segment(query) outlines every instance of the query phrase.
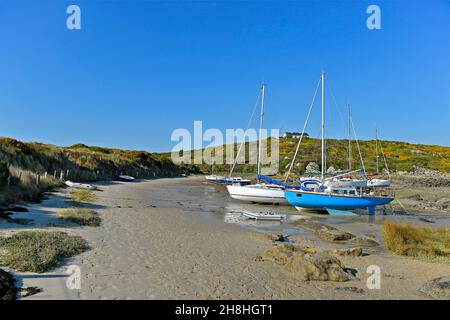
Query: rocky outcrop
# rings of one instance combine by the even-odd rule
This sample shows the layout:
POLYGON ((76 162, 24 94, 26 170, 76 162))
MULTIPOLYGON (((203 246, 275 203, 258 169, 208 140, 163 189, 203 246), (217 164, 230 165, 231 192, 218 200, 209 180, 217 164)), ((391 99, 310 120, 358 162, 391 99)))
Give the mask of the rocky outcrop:
POLYGON ((379 246, 379 244, 374 238, 362 236, 360 237, 356 237, 351 239, 346 243, 353 245, 363 247, 372 247, 379 246))
POLYGON ((436 299, 450 299, 450 276, 446 276, 448 277, 442 277, 434 279, 429 282, 426 283, 418 289, 418 291, 426 295, 436 299))
POLYGON ((303 281, 331 281, 342 282, 350 280, 352 276, 351 274, 347 272, 345 267, 339 259, 325 252, 316 253, 316 250, 304 250, 303 248, 292 245, 284 245, 282 246, 278 246, 267 251, 260 257, 256 260, 266 261, 264 260, 271 261, 284 266, 291 271, 294 277, 303 281))
POLYGON ((328 251, 330 254, 334 254, 342 256, 351 256, 355 257, 362 256, 363 253, 362 248, 358 247, 354 247, 356 248, 337 249, 328 251))

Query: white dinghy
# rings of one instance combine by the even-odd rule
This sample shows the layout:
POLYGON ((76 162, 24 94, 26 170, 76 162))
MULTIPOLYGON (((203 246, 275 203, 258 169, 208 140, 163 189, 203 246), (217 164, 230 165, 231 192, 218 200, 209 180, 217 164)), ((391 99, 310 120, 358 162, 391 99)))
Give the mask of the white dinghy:
POLYGON ((69 180, 65 182, 65 185, 72 188, 84 189, 95 190, 96 188, 97 187, 90 184, 87 184, 75 182, 69 180))
POLYGON ((244 216, 251 219, 260 220, 274 220, 279 221, 283 219, 284 217, 283 215, 271 213, 269 212, 255 212, 245 211, 241 214, 244 216))
POLYGON ((122 181, 131 182, 135 181, 135 178, 131 176, 125 175, 121 175, 117 178, 122 181))

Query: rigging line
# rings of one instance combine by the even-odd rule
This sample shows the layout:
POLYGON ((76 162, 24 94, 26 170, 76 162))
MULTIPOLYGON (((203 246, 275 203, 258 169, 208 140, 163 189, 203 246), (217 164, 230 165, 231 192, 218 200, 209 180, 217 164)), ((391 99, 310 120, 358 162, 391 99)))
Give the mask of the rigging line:
MULTIPOLYGON (((262 91, 260 89, 259 92, 249 120, 247 124, 246 131, 245 129, 243 139, 239 147, 237 154, 235 158, 232 166, 230 170, 229 176, 230 178, 235 167, 239 157, 242 147, 245 143, 245 133, 249 128, 250 126, 255 113, 261 96, 262 91)), ((234 142, 232 148, 234 149, 234 142)))
POLYGON ((310 105, 309 108, 308 112, 303 128, 300 138, 298 143, 292 160, 288 171, 285 177, 284 183, 286 183, 288 179, 297 156, 301 142, 303 138, 306 128, 315 100, 321 81, 321 79, 319 79, 310 105))
POLYGON ((360 158, 363 170, 364 176, 366 176, 366 172, 364 163, 358 140, 355 129, 354 124, 352 118, 353 117, 350 117, 350 121, 353 132, 357 146, 358 151, 360 158))
POLYGON ((378 138, 378 143, 380 147, 383 158, 387 172, 388 177, 391 178, 390 171, 388 166, 386 157, 382 146, 381 141, 380 142, 378 138))
MULTIPOLYGON (((353 122, 352 118, 350 115, 350 120, 352 128, 354 135, 355 141, 357 145, 361 163, 362 167, 363 167, 364 175, 366 175, 366 172, 364 163, 360 149, 359 144, 358 137, 357 139, 356 133, 353 122)), ((344 118, 341 112, 341 111, 337 105, 337 103, 334 95, 331 89, 331 85, 329 84, 328 84, 330 92, 331 95, 338 111, 342 121, 345 123, 344 118)))

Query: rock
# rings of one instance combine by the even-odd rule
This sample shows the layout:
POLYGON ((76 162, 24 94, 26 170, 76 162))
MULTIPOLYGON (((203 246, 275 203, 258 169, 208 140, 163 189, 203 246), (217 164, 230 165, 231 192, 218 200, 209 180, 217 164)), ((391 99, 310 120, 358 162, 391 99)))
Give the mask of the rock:
POLYGON ((304 281, 316 280, 321 281, 337 281, 339 282, 348 281, 351 277, 340 260, 325 252, 317 253, 314 249, 307 247, 299 247, 291 245, 284 245, 282 246, 278 246, 265 252, 263 256, 256 257, 256 261, 271 261, 287 267, 297 279, 304 281))
POLYGON ((277 234, 279 235, 274 234, 270 234, 269 237, 270 240, 280 242, 284 242, 288 241, 288 240, 287 236, 285 236, 282 234, 277 234))
POLYGON ((341 249, 337 249, 329 251, 331 254, 335 254, 343 256, 353 256, 357 257, 358 256, 362 256, 363 250, 362 252, 362 248, 358 247, 354 247, 356 248, 341 249))
POLYGON ((297 278, 304 281, 331 281, 342 282, 350 280, 350 275, 345 271, 345 267, 340 260, 326 253, 319 253, 317 254, 294 254, 288 261, 287 266, 294 275, 297 278))
POLYGON ((375 239, 368 237, 362 236, 360 237, 356 237, 349 240, 348 243, 354 245, 364 247, 370 247, 379 246, 379 244, 375 239))
POLYGON ((321 228, 323 229, 316 230, 315 233, 316 236, 323 240, 334 242, 339 241, 345 241, 354 238, 354 235, 351 234, 347 232, 336 229, 331 229, 321 228))
POLYGON ((25 287, 20 289, 22 293, 21 294, 22 298, 27 297, 33 295, 34 295, 43 291, 43 289, 38 287, 25 287))
POLYGON ((319 172, 320 170, 320 168, 318 164, 314 162, 309 162, 307 166, 306 167, 305 171, 306 173, 319 172))
POLYGON ((271 261, 281 265, 286 265, 288 261, 292 256, 294 252, 294 248, 290 246, 286 246, 282 245, 284 246, 278 246, 267 251, 263 254, 262 259, 265 260, 271 261))
POLYGON ((428 282, 421 286, 418 290, 420 292, 436 299, 450 299, 450 276, 445 276, 447 277, 442 277, 434 279, 429 282, 428 282))
POLYGON ((15 286, 15 280, 13 276, 9 273, 1 269, 0 270, 0 300, 15 300, 16 298, 16 292, 17 290, 15 286))
POLYGON ((335 174, 336 173, 336 169, 332 166, 331 166, 327 169, 327 173, 331 174, 335 174))
POLYGON ((336 287, 335 290, 338 291, 349 292, 354 293, 363 294, 366 292, 362 289, 357 287, 336 287))

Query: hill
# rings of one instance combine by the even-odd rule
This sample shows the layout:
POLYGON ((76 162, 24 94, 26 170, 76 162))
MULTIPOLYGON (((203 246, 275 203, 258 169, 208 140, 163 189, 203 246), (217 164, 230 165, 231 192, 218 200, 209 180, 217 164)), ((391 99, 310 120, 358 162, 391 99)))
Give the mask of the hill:
MULTIPOLYGON (((417 167, 439 171, 443 173, 450 173, 450 147, 433 145, 412 144, 404 142, 392 141, 379 141, 379 166, 382 171, 385 167, 384 159, 381 150, 381 148, 384 153, 388 167, 391 172, 411 172, 417 167)), ((308 163, 313 162, 320 164, 321 156, 321 140, 313 138, 304 138, 299 151, 293 172, 298 175, 304 172, 308 163)), ((327 168, 332 167, 336 169, 348 169, 348 140, 326 139, 327 153, 327 168)), ((288 169, 294 155, 298 139, 288 137, 279 139, 279 173, 284 173, 288 169)), ((366 170, 369 174, 376 172, 376 155, 375 140, 367 140, 365 141, 359 141, 359 145, 366 170)), ((352 168, 356 169, 362 167, 356 142, 352 142, 352 168)), ((237 165, 236 172, 246 173, 255 172, 255 165, 237 165)), ((225 172, 229 170, 229 165, 218 165, 215 170, 225 172)), ((206 172, 210 171, 210 165, 201 165, 202 171, 206 172)), ((246 143, 246 154, 248 154, 248 143, 246 143)), ((237 144, 233 148, 237 151, 237 144)))

